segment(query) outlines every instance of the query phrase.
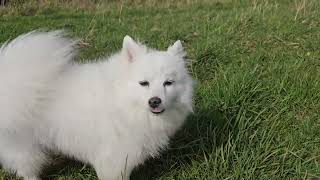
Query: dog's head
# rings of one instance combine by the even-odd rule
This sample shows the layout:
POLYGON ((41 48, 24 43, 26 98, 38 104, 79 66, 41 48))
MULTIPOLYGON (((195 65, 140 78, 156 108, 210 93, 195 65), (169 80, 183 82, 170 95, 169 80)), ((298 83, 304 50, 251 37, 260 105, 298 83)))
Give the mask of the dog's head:
POLYGON ((128 85, 132 94, 130 101, 133 101, 138 106, 142 105, 144 107, 153 114, 158 115, 164 114, 167 111, 178 108, 182 109, 188 112, 192 112, 192 104, 193 84, 192 79, 187 70, 185 59, 186 53, 183 48, 181 42, 177 41, 165 51, 160 51, 149 49, 145 46, 136 42, 131 37, 125 36, 123 43, 123 47, 121 53, 128 63, 128 73, 129 77, 128 85))

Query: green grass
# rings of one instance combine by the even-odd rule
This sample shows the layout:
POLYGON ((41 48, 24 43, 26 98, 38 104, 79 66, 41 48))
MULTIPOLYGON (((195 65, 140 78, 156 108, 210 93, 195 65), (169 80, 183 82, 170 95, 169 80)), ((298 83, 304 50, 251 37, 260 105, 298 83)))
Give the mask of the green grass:
MULTIPOLYGON (((240 0, 222 0, 209 3, 195 3, 183 5, 168 4, 144 8, 136 4, 115 4, 94 9, 67 9, 59 7, 2 9, 2 17, 0 17, 0 42, 13 38, 22 33, 39 28, 46 29, 66 29, 71 35, 82 39, 82 47, 79 61, 95 58, 110 54, 121 48, 123 37, 128 34, 152 47, 163 49, 178 39, 183 40, 189 57, 193 60, 189 68, 197 82, 195 101, 195 113, 191 116, 183 129, 176 135, 167 151, 157 159, 151 159, 133 172, 132 179, 231 179, 320 179, 320 0, 240 0)), ((96 179, 93 169, 82 164, 68 161, 45 174, 46 179, 96 179)), ((0 170, 0 179, 14 179, 0 170)))

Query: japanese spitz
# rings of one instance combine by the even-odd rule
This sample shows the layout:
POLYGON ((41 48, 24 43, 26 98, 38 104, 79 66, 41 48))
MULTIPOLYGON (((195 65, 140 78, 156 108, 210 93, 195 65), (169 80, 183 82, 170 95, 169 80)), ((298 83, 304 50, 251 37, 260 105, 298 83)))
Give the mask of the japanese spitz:
POLYGON ((186 54, 180 41, 176 42, 165 51, 151 49, 135 41, 128 36, 124 37, 122 50, 110 57, 87 64, 79 64, 72 62, 74 58, 76 41, 66 38, 60 30, 52 32, 33 32, 19 37, 9 43, 4 44, 0 51, 0 162, 5 169, 15 172, 24 179, 31 180, 39 179, 39 175, 42 167, 49 159, 48 152, 58 152, 94 166, 99 178, 103 180, 110 180, 129 179, 132 169, 142 163, 149 157, 155 157, 168 145, 169 139, 181 126, 186 118, 192 111, 193 81, 187 70, 185 59, 186 54))

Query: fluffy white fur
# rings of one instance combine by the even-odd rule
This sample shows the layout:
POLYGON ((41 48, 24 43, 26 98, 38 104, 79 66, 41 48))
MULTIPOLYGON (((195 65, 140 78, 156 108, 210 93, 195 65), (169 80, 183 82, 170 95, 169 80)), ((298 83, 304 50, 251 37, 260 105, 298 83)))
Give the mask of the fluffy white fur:
POLYGON ((111 180, 128 179, 133 168, 144 162, 146 158, 157 156, 161 150, 167 146, 169 139, 183 123, 187 116, 192 110, 192 79, 186 70, 184 58, 186 54, 179 40, 166 51, 159 51, 151 49, 134 41, 128 35, 124 38, 122 51, 97 63, 68 65, 72 58, 74 41, 63 38, 57 31, 49 33, 33 33, 22 36, 2 47, 0 54, 0 150, 0 162, 5 168, 15 171, 26 179, 37 179, 42 165, 46 162, 47 158, 44 150, 47 149, 61 153, 92 165, 101 180, 111 180), (154 114, 148 102, 151 97, 159 97, 162 101, 157 110, 161 110, 161 114, 154 114), (148 82, 148 85, 141 85, 141 82, 148 82), (171 84, 165 84, 168 80, 171 84))
POLYGON ((49 84, 53 82, 56 77, 67 67, 73 56, 73 47, 76 42, 63 37, 63 33, 60 31, 46 33, 32 32, 19 37, 7 44, 5 43, 0 50, 0 162, 4 168, 14 171, 20 176, 26 177, 26 179, 36 178, 42 163, 46 160, 45 156, 38 143, 34 133, 39 120, 37 117, 43 103, 49 92, 49 84))

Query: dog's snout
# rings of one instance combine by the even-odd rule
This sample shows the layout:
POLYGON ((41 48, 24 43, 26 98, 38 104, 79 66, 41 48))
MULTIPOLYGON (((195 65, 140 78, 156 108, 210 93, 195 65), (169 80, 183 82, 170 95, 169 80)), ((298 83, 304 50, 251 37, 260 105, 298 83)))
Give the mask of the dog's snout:
POLYGON ((151 108, 155 108, 159 106, 161 103, 162 102, 160 98, 158 97, 153 97, 149 99, 149 105, 151 108))

